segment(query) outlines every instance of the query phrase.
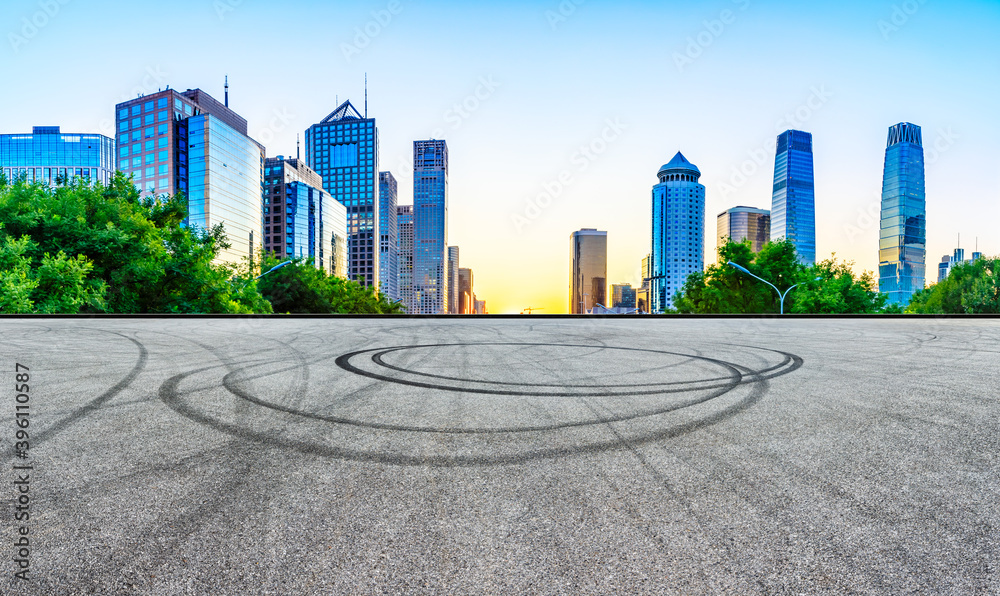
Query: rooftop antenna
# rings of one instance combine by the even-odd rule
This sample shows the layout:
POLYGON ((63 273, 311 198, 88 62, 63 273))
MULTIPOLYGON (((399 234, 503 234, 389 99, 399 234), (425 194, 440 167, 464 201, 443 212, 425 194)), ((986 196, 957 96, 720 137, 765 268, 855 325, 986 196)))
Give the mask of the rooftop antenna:
POLYGON ((299 135, 297 132, 297 155, 296 160, 302 159, 300 157, 300 144, 299 135))
POLYGON ((367 79, 367 73, 365 73, 365 119, 369 118, 368 117, 368 100, 367 79))
POLYGON ((225 80, 225 107, 229 108, 229 94, 228 75, 226 75, 225 80))

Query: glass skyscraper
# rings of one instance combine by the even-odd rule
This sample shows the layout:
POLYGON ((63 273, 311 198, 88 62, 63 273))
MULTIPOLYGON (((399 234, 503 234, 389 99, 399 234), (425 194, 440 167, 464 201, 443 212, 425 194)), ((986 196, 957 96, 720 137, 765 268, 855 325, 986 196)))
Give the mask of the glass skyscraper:
POLYGON ((231 247, 220 252, 218 261, 237 263, 250 256, 261 243, 263 177, 265 153, 263 146, 247 136, 247 120, 199 89, 181 92, 169 89, 115 105, 118 140, 118 170, 132 175, 136 184, 146 196, 183 193, 187 201, 188 215, 185 221, 187 225, 206 230, 221 222, 231 247))
POLYGON ((312 126, 305 132, 307 164, 323 178, 324 190, 347 208, 349 245, 349 275, 352 280, 360 279, 367 287, 380 287, 380 256, 377 238, 380 234, 380 210, 377 200, 379 189, 378 160, 378 136, 375 119, 363 116, 349 101, 346 101, 319 123, 312 126))
POLYGON ((673 308, 673 297, 681 288, 689 275, 704 270, 705 188, 699 181, 701 174, 699 169, 678 152, 670 162, 662 166, 658 173, 659 183, 652 188, 652 242, 649 267, 651 312, 660 313, 665 308, 673 308))
MULTIPOLYGON (((717 247, 722 247, 727 237, 735 242, 750 240, 752 252, 759 252, 770 239, 770 213, 766 210, 743 206, 739 206, 724 211, 717 216, 717 247)), ((717 259, 721 260, 717 253, 717 259)))
POLYGON ((570 234, 569 314, 586 314, 593 309, 595 304, 607 305, 606 297, 607 285, 607 232, 585 228, 570 234))
POLYGON ((771 214, 770 240, 788 239, 794 244, 799 261, 807 265, 815 263, 816 248, 815 239, 815 203, 812 137, 810 133, 794 130, 789 130, 780 134, 777 139, 771 214))
POLYGON ((447 223, 448 201, 448 150, 445 140, 414 141, 413 149, 414 165, 413 182, 414 198, 413 289, 414 310, 409 311, 414 314, 448 314, 448 277, 447 256, 448 234, 447 223))
POLYGON ((914 293, 924 288, 925 280, 926 241, 924 160, 920 127, 909 123, 899 123, 889 129, 885 158, 882 195, 879 255, 879 291, 889 295, 889 304, 907 305, 914 293))
POLYGON ((460 314, 459 289, 459 246, 447 246, 447 263, 448 269, 447 276, 448 298, 448 314, 460 314))
POLYGON ((379 218, 381 231, 379 237, 379 257, 381 290, 393 301, 399 301, 398 277, 399 259, 398 253, 397 190, 397 181, 390 172, 379 172, 379 218))
POLYGON ((346 208, 322 189, 322 179, 299 159, 287 159, 280 157, 268 158, 265 163, 264 226, 264 249, 281 258, 311 258, 315 266, 334 276, 347 277, 347 239, 346 208))
POLYGON ((414 313, 413 278, 414 219, 412 205, 399 205, 397 209, 398 249, 398 282, 397 287, 399 295, 398 300, 405 306, 408 313, 414 313))
POLYGON ((100 182, 104 184, 109 184, 115 170, 115 140, 98 134, 62 134, 59 127, 35 126, 31 134, 0 134, 0 171, 8 181, 23 175, 28 182, 40 182, 55 186, 75 178, 100 182))

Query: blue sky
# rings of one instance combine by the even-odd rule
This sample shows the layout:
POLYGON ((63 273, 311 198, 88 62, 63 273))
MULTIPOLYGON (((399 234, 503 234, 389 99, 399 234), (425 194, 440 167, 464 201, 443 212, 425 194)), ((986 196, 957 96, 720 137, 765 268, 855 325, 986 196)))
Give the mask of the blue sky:
POLYGON ((701 169, 707 190, 706 254, 714 255, 715 214, 736 204, 769 208, 774 136, 789 127, 814 134, 817 213, 817 254, 857 261, 856 270, 877 268, 878 204, 887 127, 904 120, 923 126, 927 161, 928 271, 955 246, 959 232, 968 253, 977 235, 983 252, 1000 254, 1000 120, 996 112, 1000 81, 1000 2, 966 0, 798 2, 727 0, 697 3, 576 1, 471 3, 419 0, 356 2, 189 0, 120 3, 101 0, 6 0, 3 27, 7 90, 0 101, 0 132, 22 132, 34 125, 58 125, 71 132, 110 132, 114 103, 160 87, 201 88, 222 100, 223 76, 230 75, 231 106, 250 121, 250 134, 267 145, 268 155, 295 154, 295 136, 348 98, 363 110, 365 72, 369 81, 369 114, 379 119, 381 166, 399 178, 401 203, 411 203, 410 157, 413 140, 434 136, 448 140, 450 152, 450 243, 460 245, 462 265, 474 268, 477 295, 488 300, 491 312, 518 312, 529 305, 560 313, 566 309, 569 233, 585 226, 609 231, 609 280, 638 283, 640 259, 649 251, 650 190, 658 168, 680 150, 701 169))

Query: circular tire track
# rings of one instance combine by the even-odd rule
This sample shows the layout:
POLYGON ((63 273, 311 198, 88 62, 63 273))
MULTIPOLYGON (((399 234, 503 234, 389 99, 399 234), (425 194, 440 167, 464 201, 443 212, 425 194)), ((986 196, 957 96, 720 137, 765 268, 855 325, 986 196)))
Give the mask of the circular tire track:
POLYGON ((708 368, 720 371, 701 378, 629 383, 537 383, 436 374, 387 362, 386 357, 412 351, 540 348, 555 353, 561 349, 594 349, 595 345, 515 342, 485 342, 386 346, 347 353, 334 358, 338 367, 350 375, 377 381, 354 391, 376 412, 381 400, 395 399, 420 404, 425 401, 434 405, 420 413, 425 419, 402 423, 354 412, 322 413, 323 406, 337 398, 338 385, 350 381, 341 373, 319 389, 314 386, 308 399, 275 404, 272 392, 265 396, 251 382, 293 372, 307 363, 285 361, 278 371, 261 374, 260 361, 228 369, 214 387, 196 398, 181 387, 187 377, 199 375, 198 387, 212 386, 203 377, 220 367, 209 367, 174 376, 161 386, 159 396, 168 406, 188 418, 227 433, 263 443, 309 453, 349 459, 411 465, 475 465, 517 462, 625 447, 687 433, 735 415, 760 400, 768 389, 768 380, 801 368, 803 360, 794 354, 750 346, 726 346, 744 351, 770 354, 770 361, 758 368, 717 358, 672 351, 598 345, 601 355, 635 355, 683 359, 703 372, 708 368), (542 400, 532 405, 552 404, 554 413, 590 411, 588 418, 509 423, 508 417, 520 399, 542 400), (497 416, 498 422, 478 420, 469 427, 433 419, 436 414, 456 401, 476 416, 497 416), (254 421, 227 419, 225 406, 234 400, 258 408, 254 421), (598 397, 615 407, 625 404, 625 413, 606 406, 597 411, 591 404, 598 397))

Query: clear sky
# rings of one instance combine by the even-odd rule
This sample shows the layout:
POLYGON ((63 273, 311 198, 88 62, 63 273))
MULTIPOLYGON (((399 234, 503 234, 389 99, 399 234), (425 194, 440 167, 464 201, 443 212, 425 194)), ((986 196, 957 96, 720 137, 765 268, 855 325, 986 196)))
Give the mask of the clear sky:
POLYGON ((383 0, 353 2, 233 0, 112 1, 108 0, 4 0, 4 91, 0 96, 0 132, 24 132, 34 125, 60 125, 65 132, 111 132, 114 103, 163 87, 202 89, 222 100, 224 75, 229 74, 232 108, 248 119, 251 136, 265 144, 269 155, 294 155, 296 136, 348 98, 363 111, 365 72, 368 76, 369 110, 380 130, 380 167, 399 178, 400 204, 412 203, 412 140, 446 138, 450 150, 449 243, 461 247, 461 265, 474 269, 476 292, 494 314, 542 306, 542 313, 567 312, 569 233, 584 227, 608 231, 609 281, 639 283, 641 258, 649 252, 651 190, 658 168, 679 150, 701 169, 707 190, 706 255, 715 255, 715 215, 736 204, 769 208, 775 135, 790 127, 814 133, 818 256, 854 260, 857 271, 877 269, 878 206, 887 127, 905 120, 923 127, 927 174, 928 276, 936 279, 936 263, 956 246, 958 233, 968 256, 977 237, 981 252, 1000 254, 1000 116, 1000 2, 993 0, 876 0, 824 2, 717 0, 708 2, 571 0, 486 2, 383 0))

